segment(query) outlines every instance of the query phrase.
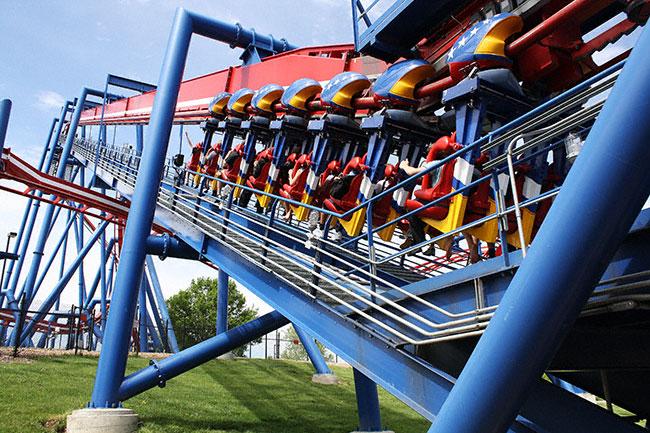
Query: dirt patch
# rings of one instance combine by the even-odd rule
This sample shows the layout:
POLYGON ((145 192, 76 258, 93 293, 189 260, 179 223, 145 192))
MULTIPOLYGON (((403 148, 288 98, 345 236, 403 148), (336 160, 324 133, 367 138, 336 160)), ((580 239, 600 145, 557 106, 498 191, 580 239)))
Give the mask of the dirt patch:
POLYGON ((3 353, 4 354, 0 354, 0 364, 21 363, 36 363, 36 360, 24 357, 23 356, 19 354, 19 356, 15 357, 14 358, 12 354, 8 355, 3 353))
MULTIPOLYGON (((51 349, 29 348, 22 348, 18 350, 18 358, 13 358, 13 348, 9 347, 0 347, 0 363, 9 363, 16 362, 31 363, 38 362, 33 358, 49 356, 56 356, 75 355, 75 350, 51 349)), ((140 353, 138 357, 149 359, 163 359, 172 355, 168 353, 140 353)), ((98 357, 100 353, 99 351, 90 351, 78 350, 76 355, 83 356, 98 357)), ((136 356, 134 352, 128 356, 136 356)))
POLYGON ((66 429, 65 417, 57 416, 58 417, 51 418, 40 423, 44 426, 43 427, 53 432, 60 433, 65 433, 66 429))

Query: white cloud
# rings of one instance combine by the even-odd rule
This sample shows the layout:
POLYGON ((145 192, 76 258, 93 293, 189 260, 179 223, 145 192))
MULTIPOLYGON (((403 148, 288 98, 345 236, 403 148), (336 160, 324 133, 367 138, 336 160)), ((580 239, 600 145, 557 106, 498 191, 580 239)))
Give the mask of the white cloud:
POLYGON ((56 92, 52 91, 41 91, 36 94, 36 101, 32 105, 39 110, 48 113, 57 113, 61 108, 65 102, 65 98, 60 94, 56 92))

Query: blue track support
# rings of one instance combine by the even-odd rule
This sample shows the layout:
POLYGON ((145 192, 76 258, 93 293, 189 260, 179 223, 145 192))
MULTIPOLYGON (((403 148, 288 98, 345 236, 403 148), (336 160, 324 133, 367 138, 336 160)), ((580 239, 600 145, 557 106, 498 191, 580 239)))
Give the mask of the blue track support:
MULTIPOLYGON (((46 208, 46 212, 43 218, 40 234, 34 249, 34 256, 25 283, 24 294, 27 300, 32 299, 34 286, 43 254, 44 249, 49 233, 50 225, 52 221, 55 208, 54 204, 49 204, 46 208)), ((77 103, 71 120, 67 138, 59 159, 60 162, 57 168, 56 177, 63 178, 65 173, 66 161, 68 161, 71 151, 74 138, 84 104, 89 91, 87 88, 84 88, 77 103)), ((46 166, 49 170, 55 152, 51 152, 48 159, 46 166)), ((61 118, 64 119, 64 116, 67 112, 70 103, 66 101, 61 118)), ((58 123, 60 129, 64 122, 62 121, 58 123)), ((53 201, 55 196, 51 196, 53 201)), ((57 136, 57 141, 59 136, 60 132, 57 136)))
MULTIPOLYGON (((115 287, 96 378, 90 405, 94 407, 114 407, 118 402, 117 391, 125 371, 130 333, 130 321, 134 315, 138 289, 142 276, 146 254, 145 241, 151 230, 158 191, 172 126, 177 98, 192 33, 223 41, 236 36, 238 40, 232 41, 233 45, 245 43, 249 32, 241 32, 241 26, 234 26, 178 8, 176 12, 169 39, 147 133, 147 139, 125 231, 124 242, 115 283, 115 287)), ((286 43, 288 49, 297 48, 286 43)))
POLYGON ((216 328, 216 334, 218 335, 227 331, 228 329, 228 304, 229 292, 228 288, 229 282, 229 277, 227 273, 220 269, 219 268, 218 275, 217 311, 216 328))
POLYGON ((153 260, 149 255, 146 259, 146 264, 148 271, 149 278, 157 303, 157 305, 161 315, 161 319, 163 323, 163 327, 167 330, 167 340, 173 353, 178 353, 180 350, 175 335, 171 321, 162 292, 158 278, 154 267, 153 260))
POLYGON ((145 282, 144 276, 143 276, 139 290, 138 298, 139 310, 139 350, 142 352, 148 352, 148 331, 146 317, 146 295, 144 286, 145 282))
MULTIPOLYGON (((19 230, 19 236, 16 242, 16 247, 21 243, 19 258, 16 262, 12 261, 7 272, 7 276, 3 290, 7 290, 8 287, 13 295, 16 289, 29 244, 34 225, 40 205, 40 201, 30 198, 27 203, 23 220, 25 222, 29 214, 29 218, 26 224, 23 222, 19 230), (10 277, 14 269, 15 262, 15 272, 9 284, 10 277)), ((49 149, 54 149, 58 141, 61 131, 63 122, 55 118, 52 123, 48 137, 42 152, 38 168, 42 172, 49 149), (52 131, 58 121, 58 126, 57 131, 52 141, 52 131)), ((61 119, 65 119, 68 103, 66 103, 62 109, 61 119)), ((35 196, 39 198, 42 196, 42 191, 36 191, 35 196)))
MULTIPOLYGON (((105 267, 111 252, 115 243, 115 238, 111 238, 108 244, 101 242, 102 248, 101 255, 100 266, 94 279, 89 292, 86 300, 84 304, 83 309, 88 310, 86 309, 92 308, 91 305, 96 300, 93 300, 98 286, 102 289, 100 285, 103 273, 105 278, 105 267)), ((105 238, 105 231, 100 238, 105 238)), ((105 286, 105 280, 104 282, 104 288, 105 286)))
MULTIPOLYGON (((18 232, 18 236, 14 244, 13 254, 17 254, 23 243, 23 238, 25 237, 24 247, 26 251, 32 229, 26 230, 29 227, 33 227, 33 225, 35 218, 30 220, 31 223, 28 227, 27 223, 32 208, 33 198, 29 198, 27 203, 25 209, 18 232)), ((59 119, 54 118, 50 127, 48 135, 38 166, 38 171, 42 170, 54 131, 54 129, 59 119)), ((14 268, 15 262, 13 259, 9 264, 2 287, 0 288, 0 292, 4 292, 8 287, 10 283, 12 273, 14 268)), ((0 294, 0 307, 3 304, 4 296, 0 294)), ((22 255, 20 255, 18 260, 21 261, 21 267, 22 265, 22 255)))
POLYGON ((378 399, 377 385, 370 379, 354 367, 353 369, 359 420, 360 426, 360 431, 365 432, 372 432, 383 431, 382 427, 380 409, 378 399))
POLYGON ((144 137, 144 129, 143 125, 136 125, 136 151, 138 156, 142 156, 144 137))
POLYGON ((650 154, 647 150, 647 138, 650 134, 650 127, 647 97, 650 92, 650 83, 642 72, 650 68, 650 31, 645 28, 610 94, 556 200, 485 333, 480 340, 429 432, 434 433, 463 431, 504 432, 519 410, 532 384, 539 378, 580 311, 650 193, 650 154))
MULTIPOLYGON (((169 347, 168 340, 164 332, 164 325, 162 321, 160 316, 159 311, 156 307, 156 303, 151 286, 145 276, 143 283, 144 284, 147 297, 149 304, 151 308, 151 314, 156 324, 157 330, 160 335, 160 340, 153 329, 153 328, 149 331, 154 335, 160 346, 160 351, 169 351, 169 347)), ((153 327, 151 320, 148 321, 153 327)))
POLYGON ((52 307, 57 299, 72 277, 80 264, 108 225, 110 221, 103 221, 97 228, 82 250, 70 266, 60 281, 56 285, 50 294, 43 303, 40 308, 41 311, 33 317, 33 318, 24 329, 21 335, 21 341, 24 341, 31 333, 37 322, 43 319, 52 307))
POLYGON ((312 337, 301 328, 295 325, 293 326, 306 351, 316 371, 316 374, 332 374, 327 364, 316 343, 312 337))
POLYGON ((2 154, 4 147, 8 124, 12 106, 12 102, 8 99, 0 100, 0 154, 2 154))
POLYGON ((262 336, 289 323, 280 313, 274 311, 207 340, 153 364, 124 378, 119 388, 118 399, 122 401, 127 399, 157 385, 164 386, 166 381, 234 349, 246 343, 262 336))

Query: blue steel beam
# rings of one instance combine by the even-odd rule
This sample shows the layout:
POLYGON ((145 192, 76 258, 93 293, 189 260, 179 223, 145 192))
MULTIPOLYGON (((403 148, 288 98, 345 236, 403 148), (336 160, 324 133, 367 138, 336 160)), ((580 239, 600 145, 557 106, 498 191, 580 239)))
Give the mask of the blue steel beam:
MULTIPOLYGON (((111 238, 107 245, 105 243, 101 243, 101 245, 106 245, 106 248, 102 248, 103 252, 101 254, 100 266, 96 274, 87 296, 87 298, 83 306, 84 311, 92 308, 91 303, 95 302, 94 297, 97 289, 100 284, 102 277, 103 272, 102 271, 105 267, 109 257, 111 256, 111 252, 115 243, 115 238, 111 238)), ((102 236, 103 238, 105 235, 105 231, 102 236)))
POLYGON ((20 337, 20 341, 23 342, 28 338, 38 321, 42 320, 49 312, 58 297, 74 274, 78 267, 102 233, 108 225, 110 221, 103 221, 98 227, 68 269, 61 280, 59 281, 50 294, 42 304, 40 308, 40 312, 34 316, 28 325, 24 329, 20 337))
POLYGON ((360 428, 361 431, 366 432, 381 431, 382 427, 380 409, 376 384, 366 376, 354 367, 353 371, 360 428))
POLYGON ((108 74, 107 79, 108 84, 127 89, 137 91, 141 93, 152 91, 156 89, 155 85, 150 84, 127 78, 111 74, 108 74))
POLYGON ((229 283, 229 277, 227 273, 220 269, 219 268, 218 275, 217 309, 216 330, 217 335, 224 333, 228 330, 228 313, 229 283))
POLYGON ((299 326, 294 325, 294 328, 308 355, 315 369, 317 374, 331 374, 331 371, 313 338, 299 326))
MULTIPOLYGON (((49 227, 51 223, 55 208, 54 204, 48 204, 43 220, 40 234, 34 249, 34 256, 25 283, 25 287, 24 294, 27 300, 32 299, 35 281, 40 265, 44 249, 49 233, 49 227)), ((65 173, 66 164, 64 162, 69 159, 76 131, 86 98, 90 94, 103 97, 103 93, 84 87, 75 107, 70 123, 67 138, 59 159, 60 162, 57 168, 56 177, 62 179, 65 173)), ((51 151, 48 162, 47 167, 50 167, 54 153, 51 151)), ((64 112, 67 112, 68 102, 64 107, 64 112)), ((59 122, 61 126, 65 122, 59 122)), ((54 195, 51 200, 55 200, 54 195)))
MULTIPOLYGON (((23 238, 21 246, 20 257, 16 264, 16 269, 10 284, 9 289, 14 295, 18 283, 27 251, 29 245, 35 222, 40 206, 40 200, 29 199, 28 206, 33 200, 33 206, 30 213, 29 220, 26 226, 21 226, 20 233, 23 238)), ((47 169, 48 171, 52 161, 54 150, 57 146, 69 107, 72 102, 66 101, 61 110, 61 115, 59 119, 57 129, 53 141, 49 135, 43 150, 39 164, 39 171, 43 171, 47 157, 47 169), (51 151, 48 156, 48 147, 51 151)), ((42 191, 36 191, 35 196, 38 198, 42 197, 42 191)), ((10 272, 13 271, 13 266, 10 266, 10 272)), ((53 125, 57 122, 55 118, 53 125)))
MULTIPOLYGON (((144 284, 148 302, 151 308, 151 315, 155 321, 158 332, 161 335, 159 340, 155 332, 152 328, 150 331, 153 335, 156 335, 155 339, 160 343, 161 351, 169 351, 169 346, 167 337, 164 331, 165 328, 158 310, 156 304, 152 289, 150 284, 149 284, 145 273, 143 284, 144 284)), ((149 319, 149 323, 152 324, 150 317, 149 319)))
POLYGON ((143 274, 138 294, 139 320, 139 326, 138 330, 139 334, 139 348, 140 352, 148 352, 148 331, 146 317, 146 296, 144 288, 145 278, 143 274))
POLYGON ((146 261, 146 266, 148 270, 149 279, 156 299, 158 308, 160 312, 164 327, 167 331, 167 336, 168 342, 173 353, 176 353, 180 351, 168 311, 166 305, 155 269, 151 256, 147 256, 146 261))
POLYGON ((647 96, 650 92, 650 84, 640 72, 650 67, 650 32, 646 27, 637 42, 591 131, 580 154, 566 179, 529 252, 511 283, 496 313, 472 354, 429 433, 468 431, 497 432, 505 431, 520 408, 532 384, 540 377, 616 251, 650 193, 650 154, 645 146, 650 130, 647 96))
POLYGON ((4 148, 5 141, 8 125, 12 104, 11 100, 5 99, 0 101, 0 153, 1 155, 4 148))
MULTIPOLYGON (((27 202, 18 233, 18 236, 14 245, 14 249, 13 253, 17 255, 24 235, 26 233, 27 221, 30 215, 31 205, 32 207, 33 198, 29 198, 28 202, 27 202)), ((59 119, 58 118, 54 118, 50 127, 47 140, 43 149, 38 167, 38 170, 41 171, 51 142, 55 127, 59 119)), ((9 265, 3 285, 0 290, 5 291, 10 283, 10 278, 13 271, 14 261, 12 261, 9 265)), ((0 305, 1 307, 3 297, 0 295, 0 305)), ((27 233, 31 233, 31 229, 30 231, 27 233)))
POLYGON ((124 378, 119 388, 118 397, 121 402, 157 385, 163 387, 168 380, 234 349, 246 343, 262 336, 289 323, 282 315, 274 311, 207 340, 153 364, 124 378))
MULTIPOLYGON (((175 107, 192 34, 196 34, 221 41, 236 38, 232 43, 236 45, 240 43, 249 44, 253 37, 262 42, 267 38, 270 45, 279 43, 272 38, 257 37, 249 32, 242 32, 241 26, 234 26, 178 8, 176 13, 170 35, 149 123, 148 135, 127 221, 121 260, 118 269, 109 317, 93 391, 91 407, 110 407, 118 403, 117 391, 125 371, 131 327, 127 323, 133 318, 139 283, 142 277, 146 254, 145 243, 152 226, 157 196, 172 126, 175 107)), ((287 49, 297 48, 286 43, 287 49)))

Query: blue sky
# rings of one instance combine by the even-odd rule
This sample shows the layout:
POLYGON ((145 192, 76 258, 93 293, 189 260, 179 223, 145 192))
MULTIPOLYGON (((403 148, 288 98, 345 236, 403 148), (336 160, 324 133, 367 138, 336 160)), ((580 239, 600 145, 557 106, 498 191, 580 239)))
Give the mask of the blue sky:
MULTIPOLYGON (((230 23, 240 22, 244 28, 254 28, 257 32, 285 38, 295 45, 304 46, 351 42, 353 38, 349 0, 278 0, 271 2, 240 0, 235 2, 213 1, 122 0, 100 1, 27 1, 3 2, 0 18, 0 99, 11 99, 13 104, 6 143, 18 156, 35 164, 41 152, 53 117, 57 117, 65 100, 77 97, 84 86, 103 90, 108 73, 156 84, 175 11, 178 6, 230 23)), ((210 73, 240 63, 241 50, 232 50, 227 45, 195 36, 192 40, 184 78, 190 78, 210 73)), ((178 260, 169 259, 157 265, 164 293, 168 296, 187 286, 192 278, 205 275, 216 276, 215 272, 207 267, 178 260)), ((0 191, 0 200, 3 204, 0 213, 0 241, 4 247, 5 232, 18 229, 26 200, 16 195, 0 191)), ((75 278, 64 294, 64 303, 76 303, 76 282, 75 278)), ((189 130, 193 138, 198 139, 201 134, 197 126, 189 130)), ((135 136, 134 127, 124 127, 127 135, 135 136)), ((43 298, 50 290, 45 286, 36 299, 43 298)), ((96 269, 94 264, 86 273, 89 280, 96 269)), ((53 244, 60 235, 55 231, 49 239, 53 244)), ((251 297, 252 301, 267 312, 268 308, 251 297)), ((23 185, 11 184, 15 189, 24 190, 23 185)), ((177 144, 178 134, 173 134, 171 141, 177 144)), ((54 276, 45 281, 50 285, 55 282, 54 276)), ((32 240, 38 236, 38 222, 32 240)), ((113 134, 109 127, 109 142, 113 134)))

